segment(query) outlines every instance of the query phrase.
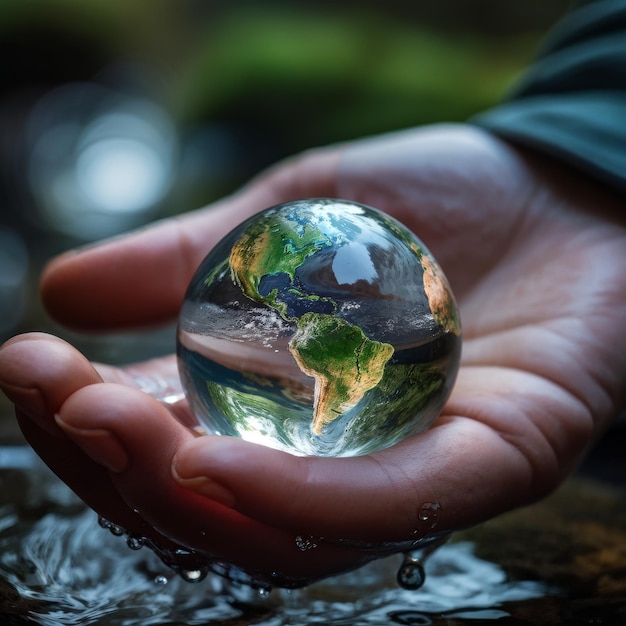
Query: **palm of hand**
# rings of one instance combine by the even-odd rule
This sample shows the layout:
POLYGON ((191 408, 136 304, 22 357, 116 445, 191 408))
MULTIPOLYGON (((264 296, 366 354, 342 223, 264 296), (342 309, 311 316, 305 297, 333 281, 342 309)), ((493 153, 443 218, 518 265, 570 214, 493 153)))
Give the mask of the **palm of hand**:
POLYGON ((299 584, 359 565, 386 552, 381 542, 399 542, 461 528, 542 496, 566 477, 590 439, 618 409, 624 350, 616 350, 624 323, 625 278, 620 270, 626 232, 610 215, 614 200, 554 169, 540 174, 505 145, 473 129, 454 127, 412 132, 308 155, 274 171, 214 209, 104 247, 57 261, 44 278, 44 295, 52 312, 62 321, 89 329, 158 321, 176 313, 190 274, 210 246, 251 212, 294 197, 332 195, 371 204, 400 218, 424 240, 443 266, 460 303, 464 329, 462 366, 453 395, 433 429, 382 452, 355 459, 301 459, 234 440, 195 437, 160 404, 135 388, 135 373, 154 378, 172 369, 171 358, 124 371, 92 366, 65 343, 40 335, 14 339, 0 353, 0 374, 5 391, 16 403, 21 426, 34 448, 87 503, 110 520, 168 545, 169 540, 215 559, 236 564, 271 582, 299 584), (421 523, 419 510, 427 501, 441 506, 437 530, 421 523), (294 542, 297 535, 323 537, 316 549, 301 553, 294 542), (380 550, 360 550, 358 542, 381 543, 380 550), (122 280, 117 269, 127 270, 132 262, 133 276, 122 280), (177 475, 169 469, 175 456, 177 475))

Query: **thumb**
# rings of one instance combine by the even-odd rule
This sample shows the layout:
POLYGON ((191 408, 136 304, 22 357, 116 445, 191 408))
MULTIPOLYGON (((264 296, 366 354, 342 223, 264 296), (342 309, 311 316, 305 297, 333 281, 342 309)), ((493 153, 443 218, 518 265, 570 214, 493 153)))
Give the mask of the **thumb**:
POLYGON ((298 457, 230 437, 202 437, 185 442, 178 450, 173 463, 173 475, 180 484, 208 498, 216 499, 250 517, 275 527, 332 539, 380 542, 416 539, 462 528, 487 518, 509 505, 511 476, 507 471, 494 472, 492 468, 512 463, 511 456, 505 443, 489 429, 463 418, 446 418, 428 432, 408 439, 391 448, 368 456, 345 458, 298 457))

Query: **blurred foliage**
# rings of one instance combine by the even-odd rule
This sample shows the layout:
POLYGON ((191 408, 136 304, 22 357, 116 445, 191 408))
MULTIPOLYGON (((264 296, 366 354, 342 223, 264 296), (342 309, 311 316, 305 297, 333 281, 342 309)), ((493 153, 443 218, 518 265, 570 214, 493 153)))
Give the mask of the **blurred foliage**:
POLYGON ((464 119, 473 113, 496 102, 526 59, 535 40, 527 36, 501 41, 486 40, 468 35, 447 35, 418 26, 389 20, 373 14, 331 14, 282 11, 277 13, 250 10, 240 14, 231 14, 217 26, 210 25, 185 71, 182 83, 180 106, 184 119, 193 121, 207 116, 219 119, 242 119, 270 129, 277 139, 306 146, 417 124, 464 119))

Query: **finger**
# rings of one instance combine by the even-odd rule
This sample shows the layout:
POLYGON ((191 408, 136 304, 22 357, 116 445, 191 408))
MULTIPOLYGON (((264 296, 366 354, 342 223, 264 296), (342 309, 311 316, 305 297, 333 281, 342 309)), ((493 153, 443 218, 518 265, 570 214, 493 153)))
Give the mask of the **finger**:
POLYGON ((337 156, 336 151, 319 151, 296 159, 269 173, 240 193, 209 208, 175 219, 165 220, 141 231, 89 248, 68 253, 51 262, 42 276, 41 290, 43 302, 50 314, 65 325, 80 330, 112 329, 159 323, 173 319, 177 315, 187 286, 195 269, 211 248, 235 226, 253 214, 274 204, 299 197, 314 195, 332 195, 337 156))
POLYGON ((516 407, 517 402, 524 407, 524 401, 492 370, 487 374, 494 386, 501 386, 504 400, 493 411, 509 430, 505 433, 498 432, 492 425, 470 418, 490 413, 489 392, 482 392, 479 386, 481 373, 461 375, 457 384, 462 400, 451 399, 447 411, 429 431, 407 439, 392 448, 368 456, 349 458, 298 457, 230 438, 199 438, 185 442, 176 455, 174 472, 183 486, 208 497, 228 497, 228 505, 263 522, 289 529, 306 529, 311 534, 330 538, 369 541, 401 541, 434 533, 453 531, 475 524, 539 496, 555 485, 554 451, 516 407))
POLYGON ((198 422, 193 414, 185 397, 179 375, 176 356, 170 355, 120 367, 115 367, 104 364, 93 364, 104 381, 117 383, 136 388, 162 402, 175 417, 184 425, 192 429, 200 428, 198 422))
MULTIPOLYGON (((426 434, 398 445, 391 450, 363 457, 333 458, 297 457, 235 439, 197 439, 181 448, 175 461, 175 473, 181 485, 207 497, 220 499, 245 514, 267 523, 331 539, 373 542, 406 541, 412 537, 418 539, 433 533, 455 530, 473 522, 468 511, 459 513, 458 507, 469 503, 463 501, 458 466, 464 465, 463 477, 481 470, 462 455, 464 440, 469 438, 476 444, 481 434, 475 425, 459 419, 445 421, 426 434)), ((484 442, 482 446, 493 448, 493 442, 484 442)), ((487 479, 484 470, 479 480, 487 479)))
MULTIPOLYGON (((78 446, 66 437, 51 438, 49 432, 41 428, 29 417, 19 410, 16 412, 19 425, 26 439, 47 466, 89 506, 106 519, 136 534, 157 538, 150 528, 122 499, 113 484, 108 470, 103 466, 96 463, 78 446)), ((165 543, 165 538, 158 538, 165 543)))
POLYGON ((51 435, 64 438, 62 434, 51 418, 66 399, 79 388, 102 381, 101 377, 86 358, 67 343, 53 336, 41 333, 29 333, 13 337, 0 348, 0 387, 7 396, 23 413, 36 421, 42 429, 51 435))
POLYGON ((101 378, 84 356, 65 342, 55 337, 39 333, 32 333, 15 337, 4 344, 0 350, 0 387, 16 406, 16 415, 21 429, 28 442, 49 467, 65 482, 72 487, 85 502, 116 523, 138 532, 145 529, 138 517, 128 509, 113 486, 108 473, 102 466, 95 463, 77 446, 70 441, 54 421, 54 416, 66 399, 82 387, 101 382, 101 378))
POLYGON ((248 571, 276 571, 290 580, 312 579, 356 566, 369 558, 356 552, 334 546, 319 546, 315 553, 305 556, 297 546, 295 534, 276 529, 251 519, 229 508, 223 497, 212 499, 201 497, 180 486, 171 475, 171 462, 179 447, 196 437, 175 420, 160 403, 136 390, 115 384, 104 383, 87 387, 72 395, 61 408, 56 419, 69 437, 96 461, 109 469, 112 482, 128 507, 139 515, 161 534, 190 549, 203 552, 212 558, 234 564, 248 571))

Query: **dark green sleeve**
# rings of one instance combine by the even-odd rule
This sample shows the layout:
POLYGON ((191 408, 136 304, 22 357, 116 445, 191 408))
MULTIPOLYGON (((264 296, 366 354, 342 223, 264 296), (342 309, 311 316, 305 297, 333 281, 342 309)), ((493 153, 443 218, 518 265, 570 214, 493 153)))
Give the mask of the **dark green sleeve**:
POLYGON ((471 121, 512 142, 539 150, 583 171, 626 195, 626 0, 588 0, 578 3, 548 37, 536 60, 523 77, 510 97, 499 106, 478 116, 471 121))

